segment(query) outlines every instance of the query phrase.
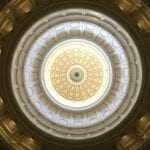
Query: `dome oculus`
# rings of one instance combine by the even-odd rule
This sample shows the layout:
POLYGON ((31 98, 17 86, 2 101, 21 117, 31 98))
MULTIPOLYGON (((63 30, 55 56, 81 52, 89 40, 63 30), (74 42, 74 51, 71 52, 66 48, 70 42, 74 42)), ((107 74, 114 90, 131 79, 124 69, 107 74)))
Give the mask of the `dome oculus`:
POLYGON ((109 82, 108 83, 109 77, 109 67, 105 58, 100 52, 97 48, 92 45, 89 44, 90 42, 83 40, 79 40, 75 39, 73 40, 69 40, 59 44, 56 49, 54 47, 53 53, 55 53, 56 54, 51 54, 46 61, 44 68, 44 80, 48 90, 51 94, 55 93, 54 90, 56 91, 55 99, 57 100, 57 96, 56 95, 60 94, 61 96, 67 100, 78 101, 86 100, 89 99, 96 94, 98 94, 97 98, 98 97, 104 93, 101 92, 105 90, 102 90, 107 87, 109 82), (53 91, 50 90, 53 89, 53 91), (49 77, 50 74, 50 79, 49 77))

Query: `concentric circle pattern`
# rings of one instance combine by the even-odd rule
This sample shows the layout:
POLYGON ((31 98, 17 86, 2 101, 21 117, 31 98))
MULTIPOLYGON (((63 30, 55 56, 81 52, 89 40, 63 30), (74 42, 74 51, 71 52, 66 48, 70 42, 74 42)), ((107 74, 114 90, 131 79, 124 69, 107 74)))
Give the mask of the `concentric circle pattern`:
MULTIPOLYGON (((77 45, 71 45, 70 47, 71 49, 68 48, 62 53, 54 60, 54 64, 52 66, 51 73, 51 77, 52 83, 58 93, 59 93, 64 97, 71 100, 83 100, 87 99, 92 96, 97 92, 101 85, 103 73, 102 71, 100 62, 99 62, 97 57, 95 57, 91 49, 91 51, 86 48, 88 47, 86 47, 82 49, 83 46, 77 45)), ((73 43, 76 44, 80 44, 78 43, 73 43)))
POLYGON ((23 112, 32 123, 43 131, 51 135, 62 138, 75 140, 92 138, 106 133, 114 128, 123 120, 127 117, 137 100, 141 86, 142 78, 142 67, 141 62, 136 45, 129 35, 126 30, 121 27, 117 22, 105 15, 91 10, 79 9, 67 9, 54 13, 50 14, 42 18, 33 25, 26 32, 19 42, 14 54, 11 68, 11 80, 15 97, 18 104, 23 112))
POLYGON ((59 44, 51 50, 49 55, 46 56, 48 57, 42 65, 43 66, 42 73, 44 72, 43 79, 44 83, 43 86, 46 90, 49 95, 52 95, 54 100, 64 105, 72 107, 80 107, 89 105, 93 103, 102 97, 109 85, 110 79, 110 74, 109 65, 106 60, 106 56, 94 45, 88 41, 75 39, 73 40, 67 40, 59 44))

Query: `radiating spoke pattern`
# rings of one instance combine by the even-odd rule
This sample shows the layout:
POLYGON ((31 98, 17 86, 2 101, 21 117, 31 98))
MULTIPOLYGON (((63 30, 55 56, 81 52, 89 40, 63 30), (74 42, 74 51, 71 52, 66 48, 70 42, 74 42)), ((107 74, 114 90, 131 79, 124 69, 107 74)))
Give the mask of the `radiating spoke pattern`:
POLYGON ((45 132, 61 138, 70 139, 87 139, 101 135, 109 131, 119 124, 129 113, 135 104, 141 87, 142 77, 142 68, 139 54, 136 45, 129 35, 126 30, 121 27, 118 23, 105 15, 88 9, 68 9, 47 15, 33 25, 22 38, 16 48, 13 58, 11 73, 11 80, 15 97, 19 105, 28 119, 45 132))

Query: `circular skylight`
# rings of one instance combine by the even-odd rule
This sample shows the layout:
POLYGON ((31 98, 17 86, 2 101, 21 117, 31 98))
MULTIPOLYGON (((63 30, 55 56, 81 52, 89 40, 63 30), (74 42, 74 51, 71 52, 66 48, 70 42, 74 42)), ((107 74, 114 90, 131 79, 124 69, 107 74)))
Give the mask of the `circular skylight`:
POLYGON ((83 108, 103 99, 107 92, 110 87, 112 80, 112 71, 109 60, 103 50, 93 43, 89 41, 78 39, 73 39, 71 40, 67 40, 60 43, 52 48, 48 53, 42 65, 41 73, 43 86, 50 99, 63 105, 68 107, 68 109, 78 108, 83 109, 83 108))
POLYGON ((11 79, 13 90, 16 100, 22 111, 30 121, 43 131, 49 134, 60 138, 76 140, 81 139, 87 139, 99 136, 113 129, 125 119, 134 106, 137 100, 141 86, 142 78, 142 67, 140 57, 136 45, 125 29, 124 29, 115 21, 104 14, 86 9, 66 9, 48 15, 42 18, 29 28, 19 42, 14 54, 11 69, 11 79))

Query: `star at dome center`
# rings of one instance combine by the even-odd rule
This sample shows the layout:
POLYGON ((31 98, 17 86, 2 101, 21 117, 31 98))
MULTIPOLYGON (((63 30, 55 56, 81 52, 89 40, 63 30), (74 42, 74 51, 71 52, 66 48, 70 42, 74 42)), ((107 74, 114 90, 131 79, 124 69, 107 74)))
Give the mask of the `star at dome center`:
POLYGON ((101 62, 98 58, 97 54, 94 51, 94 50, 89 47, 84 45, 85 46, 78 44, 80 45, 72 45, 63 48, 59 50, 62 51, 54 60, 53 64, 52 64, 50 76, 52 84, 55 89, 58 93, 59 94, 67 99, 72 100, 84 100, 89 98, 95 94, 99 89, 102 83, 103 77, 103 72, 101 64, 101 62))
POLYGON ((45 60, 45 63, 43 63, 43 71, 44 83, 46 86, 46 90, 50 96, 51 96, 58 102, 69 106, 76 107, 80 107, 88 105, 95 102, 102 97, 104 93, 108 88, 110 79, 109 68, 109 64, 104 53, 97 47, 92 43, 88 41, 79 39, 73 39, 60 43, 50 50, 49 54, 45 60))

